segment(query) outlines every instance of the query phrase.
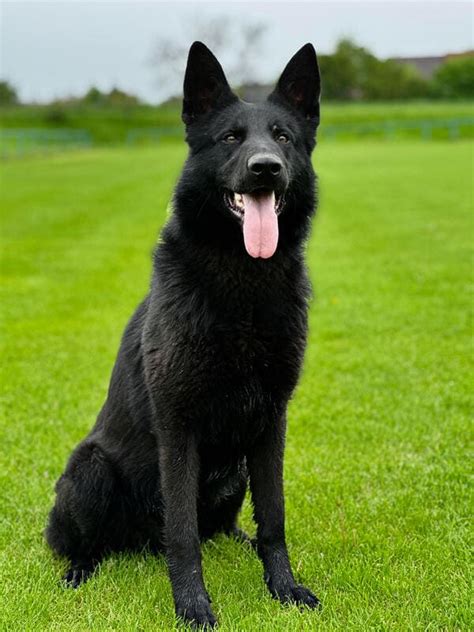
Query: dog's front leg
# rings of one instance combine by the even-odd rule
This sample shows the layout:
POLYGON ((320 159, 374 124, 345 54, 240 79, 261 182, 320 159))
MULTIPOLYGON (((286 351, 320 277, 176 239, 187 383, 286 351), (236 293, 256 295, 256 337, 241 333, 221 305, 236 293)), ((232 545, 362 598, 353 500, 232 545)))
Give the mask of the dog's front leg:
POLYGON ((286 419, 283 417, 269 426, 248 457, 251 490, 254 509, 254 515, 257 525, 257 550, 264 566, 264 578, 272 596, 283 602, 294 602, 312 607, 318 606, 319 602, 309 589, 297 584, 294 579, 285 542, 283 476, 283 460, 286 425, 286 419))
POLYGON ((166 434, 160 446, 160 467, 161 485, 164 504, 164 529, 166 552, 175 605, 176 614, 196 626, 214 626, 216 622, 210 606, 210 600, 203 581, 197 518, 197 497, 199 466, 199 458, 195 438, 173 423, 173 431, 166 434))

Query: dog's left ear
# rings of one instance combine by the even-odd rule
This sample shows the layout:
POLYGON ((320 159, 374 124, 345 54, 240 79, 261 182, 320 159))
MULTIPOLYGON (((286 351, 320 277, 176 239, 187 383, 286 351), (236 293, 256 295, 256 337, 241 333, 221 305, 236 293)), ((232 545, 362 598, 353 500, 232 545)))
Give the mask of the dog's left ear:
POLYGON ((215 56, 202 42, 197 41, 192 44, 189 52, 184 82, 184 92, 182 114, 182 120, 187 125, 191 124, 200 116, 238 100, 237 96, 232 92, 225 76, 223 69, 215 56))
POLYGON ((270 101, 288 106, 298 111, 308 120, 318 126, 320 117, 320 110, 319 105, 321 88, 320 83, 320 75, 316 53, 312 44, 307 43, 291 58, 279 79, 275 89, 268 98, 270 101))

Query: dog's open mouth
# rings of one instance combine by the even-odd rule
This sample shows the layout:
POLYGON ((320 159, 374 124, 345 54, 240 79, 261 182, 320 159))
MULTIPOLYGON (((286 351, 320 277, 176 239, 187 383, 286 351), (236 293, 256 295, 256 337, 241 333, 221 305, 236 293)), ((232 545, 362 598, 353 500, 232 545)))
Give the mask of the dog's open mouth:
POLYGON ((278 242, 278 216, 283 208, 284 202, 283 196, 275 196, 274 191, 263 190, 259 189, 250 193, 242 193, 226 192, 224 196, 225 202, 230 211, 242 222, 245 247, 249 255, 255 258, 269 258, 275 253, 278 242))

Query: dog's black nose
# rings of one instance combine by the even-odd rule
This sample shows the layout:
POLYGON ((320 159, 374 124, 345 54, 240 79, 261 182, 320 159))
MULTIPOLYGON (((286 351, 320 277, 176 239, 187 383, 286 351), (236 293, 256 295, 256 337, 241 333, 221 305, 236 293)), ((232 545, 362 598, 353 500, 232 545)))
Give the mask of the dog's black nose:
POLYGON ((260 153, 252 156, 248 161, 248 169, 254 176, 261 177, 267 177, 278 176, 282 169, 283 165, 280 159, 275 154, 266 154, 260 153))

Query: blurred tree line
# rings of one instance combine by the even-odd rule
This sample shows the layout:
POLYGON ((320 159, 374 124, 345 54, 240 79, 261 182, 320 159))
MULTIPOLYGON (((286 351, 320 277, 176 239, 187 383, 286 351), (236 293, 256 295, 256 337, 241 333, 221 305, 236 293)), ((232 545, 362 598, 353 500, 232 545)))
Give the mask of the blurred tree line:
MULTIPOLYGON (((60 108, 63 106, 74 105, 114 106, 130 106, 139 105, 141 102, 137 96, 130 94, 116 87, 112 88, 109 92, 99 90, 98 88, 93 86, 82 96, 68 97, 52 101, 50 105, 60 108)), ((0 80, 0 105, 14 105, 20 102, 16 88, 9 82, 4 80, 0 80)))
POLYGON ((323 94, 326 99, 341 100, 386 100, 428 97, 435 98, 474 98, 474 56, 469 55, 448 59, 436 70, 431 79, 424 79, 415 66, 391 60, 380 60, 368 50, 347 39, 343 39, 338 43, 335 53, 328 55, 319 55, 319 61, 323 84, 323 94))
POLYGON ((140 103, 140 99, 137 97, 115 87, 109 92, 103 92, 95 87, 91 87, 81 100, 86 104, 110 106, 137 105, 140 103))

